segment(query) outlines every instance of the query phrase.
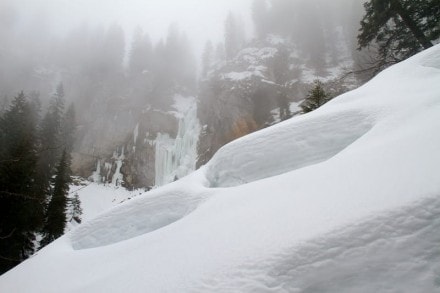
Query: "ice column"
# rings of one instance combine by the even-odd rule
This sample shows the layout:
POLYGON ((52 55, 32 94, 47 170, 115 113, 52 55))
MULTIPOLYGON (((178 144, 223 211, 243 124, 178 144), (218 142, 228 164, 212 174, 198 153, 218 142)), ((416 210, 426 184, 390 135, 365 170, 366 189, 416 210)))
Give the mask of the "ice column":
POLYGON ((166 184, 183 177, 195 170, 197 158, 197 147, 200 131, 200 124, 197 115, 197 105, 195 99, 191 99, 191 103, 182 115, 176 115, 179 119, 179 124, 177 136, 175 139, 171 138, 168 134, 158 134, 155 142, 155 185, 160 186, 166 184))
POLYGON ((115 173, 113 175, 112 180, 112 184, 116 186, 120 186, 122 184, 123 180, 123 175, 120 171, 123 163, 124 158, 125 160, 124 152, 124 148, 123 146, 120 155, 119 155, 117 151, 114 153, 113 158, 115 159, 116 167, 115 173))
POLYGON ((101 183, 102 178, 101 175, 101 163, 99 159, 97 161, 96 171, 93 172, 91 176, 91 179, 94 181, 92 182, 101 183))

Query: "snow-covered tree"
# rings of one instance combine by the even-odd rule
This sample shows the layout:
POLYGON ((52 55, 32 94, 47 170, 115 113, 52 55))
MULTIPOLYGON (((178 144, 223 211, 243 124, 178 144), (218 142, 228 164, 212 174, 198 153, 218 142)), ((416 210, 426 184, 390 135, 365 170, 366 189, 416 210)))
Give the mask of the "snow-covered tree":
POLYGON ((73 198, 71 199, 70 200, 71 216, 71 220, 73 220, 77 222, 77 223, 81 223, 82 219, 81 220, 81 216, 83 212, 81 206, 81 201, 80 201, 78 193, 75 193, 73 198))

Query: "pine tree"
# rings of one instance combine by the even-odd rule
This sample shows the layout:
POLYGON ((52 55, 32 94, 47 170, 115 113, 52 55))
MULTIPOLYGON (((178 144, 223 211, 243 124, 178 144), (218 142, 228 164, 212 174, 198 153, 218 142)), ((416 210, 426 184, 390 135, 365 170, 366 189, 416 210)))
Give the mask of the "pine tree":
POLYGON ((140 75, 144 70, 151 69, 152 64, 153 52, 153 47, 150 39, 148 35, 143 33, 142 28, 137 28, 134 33, 132 45, 129 57, 129 71, 132 76, 140 75))
POLYGON ((81 216, 83 212, 81 206, 81 201, 80 201, 78 193, 75 193, 74 197, 70 200, 71 212, 71 220, 73 220, 77 222, 77 223, 81 223, 81 216))
POLYGON ((112 24, 108 29, 105 35, 102 49, 99 53, 99 73, 104 77, 111 77, 114 75, 119 75, 122 71, 123 62, 125 51, 125 37, 123 29, 120 25, 116 24, 112 24))
POLYGON ((439 23, 440 15, 440 1, 436 0, 370 0, 364 4, 366 13, 361 22, 360 34, 358 36, 359 49, 365 48, 371 45, 377 45, 377 60, 375 66, 378 71, 392 64, 396 63, 432 46, 432 42, 440 37, 440 27, 439 23))
POLYGON ((37 156, 36 150, 37 146, 35 125, 37 115, 22 91, 12 102, 10 107, 5 113, 0 122, 0 274, 16 265, 34 252, 34 234, 42 220, 44 199, 35 194, 33 186, 35 177, 37 156))
POLYGON ((6 111, 10 101, 9 100, 8 96, 6 95, 5 95, 1 98, 0 103, 0 114, 1 114, 6 111))
POLYGON ((40 245, 45 246, 57 238, 63 235, 66 224, 66 211, 68 199, 69 184, 71 181, 71 173, 70 169, 71 159, 69 154, 64 149, 59 163, 56 169, 55 177, 53 178, 52 183, 54 187, 47 210, 45 224, 43 231, 44 236, 40 245))
POLYGON ((35 185, 35 192, 47 198, 50 194, 51 190, 50 181, 54 173, 56 164, 60 157, 63 144, 61 138, 61 133, 64 108, 64 89, 62 84, 59 84, 54 95, 53 95, 47 112, 41 123, 39 131, 39 158, 37 164, 37 171, 35 185))
POLYGON ((61 124, 60 135, 60 145, 65 148, 68 153, 72 152, 75 140, 76 124, 76 118, 75 109, 73 104, 70 104, 62 118, 61 124))
POLYGON ((303 113, 307 113, 312 111, 318 108, 323 105, 330 100, 329 96, 328 95, 325 91, 323 87, 322 82, 318 80, 314 81, 314 86, 310 91, 307 97, 306 98, 300 105, 303 111, 303 113))

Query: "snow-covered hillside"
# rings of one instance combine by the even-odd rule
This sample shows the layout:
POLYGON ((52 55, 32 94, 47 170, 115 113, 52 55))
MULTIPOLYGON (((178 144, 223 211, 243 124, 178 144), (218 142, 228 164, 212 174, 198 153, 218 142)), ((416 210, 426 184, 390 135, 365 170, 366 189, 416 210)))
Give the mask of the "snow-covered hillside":
POLYGON ((98 215, 116 206, 141 194, 143 190, 136 190, 130 191, 124 188, 110 184, 100 184, 83 180, 77 178, 76 180, 77 184, 71 184, 69 192, 70 195, 78 194, 78 197, 81 203, 82 213, 81 218, 83 223, 88 221, 94 218, 98 215))
POLYGON ((435 292, 440 290, 440 179, 440 45, 390 68, 362 87, 337 98, 312 113, 294 118, 237 140, 223 147, 206 166, 189 176, 129 201, 79 226, 0 278, 0 292, 412 292, 435 292))

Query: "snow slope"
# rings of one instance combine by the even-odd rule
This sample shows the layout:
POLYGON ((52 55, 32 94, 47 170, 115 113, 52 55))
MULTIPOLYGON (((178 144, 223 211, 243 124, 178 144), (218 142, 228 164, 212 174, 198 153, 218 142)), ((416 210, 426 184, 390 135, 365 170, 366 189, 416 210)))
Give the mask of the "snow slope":
POLYGON ((440 46, 436 46, 383 72, 363 87, 339 97, 312 113, 292 119, 235 141, 221 149, 206 166, 183 179, 133 199, 87 222, 40 251, 32 258, 0 277, 0 292, 339 292, 435 292, 440 290, 440 253, 439 249, 440 199, 440 46))
POLYGON ((136 190, 130 191, 124 188, 110 184, 100 184, 78 179, 81 184, 77 185, 71 185, 70 187, 69 194, 73 195, 77 193, 81 202, 82 213, 81 217, 83 223, 94 218, 98 215, 142 193, 142 190, 136 190))

